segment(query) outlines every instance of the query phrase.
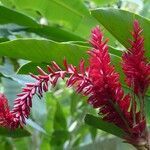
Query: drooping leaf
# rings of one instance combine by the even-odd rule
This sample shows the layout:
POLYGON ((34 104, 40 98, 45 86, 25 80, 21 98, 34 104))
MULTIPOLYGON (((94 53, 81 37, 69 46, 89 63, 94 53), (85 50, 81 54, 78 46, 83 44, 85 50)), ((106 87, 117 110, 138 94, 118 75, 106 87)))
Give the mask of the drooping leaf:
POLYGON ((85 123, 91 126, 104 131, 106 132, 122 138, 124 135, 125 137, 125 132, 120 128, 111 123, 106 122, 101 119, 98 117, 92 116, 94 115, 87 114, 85 117, 85 123))

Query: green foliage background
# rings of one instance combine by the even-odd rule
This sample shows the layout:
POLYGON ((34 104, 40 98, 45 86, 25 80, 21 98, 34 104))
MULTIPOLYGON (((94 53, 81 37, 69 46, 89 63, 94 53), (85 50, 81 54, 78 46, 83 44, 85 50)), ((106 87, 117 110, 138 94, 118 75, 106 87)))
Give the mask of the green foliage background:
MULTIPOLYGON (((123 51, 129 46, 128 41, 132 27, 133 20, 138 19, 144 31, 146 55, 150 61, 150 34, 149 30, 150 26, 150 1, 148 0, 62 0, 0 0, 0 77, 0 91, 6 93, 10 106, 13 107, 13 101, 18 93, 21 91, 21 87, 25 85, 25 83, 34 81, 28 76, 29 71, 36 74, 36 66, 41 66, 43 69, 50 61, 55 60, 61 67, 64 56, 65 56, 70 64, 78 65, 80 59, 83 58, 87 59, 86 51, 90 48, 88 41, 91 28, 99 24, 105 35, 105 37, 109 37, 109 51, 111 55, 112 62, 115 66, 117 71, 121 73, 121 81, 126 91, 129 91, 124 84, 124 77, 120 65, 122 51, 123 51)), ((86 102, 86 98, 76 94, 72 89, 68 89, 63 81, 59 81, 58 85, 54 89, 50 89, 40 101, 35 95, 33 102, 32 112, 30 117, 27 121, 27 124, 23 130, 12 131, 0 128, 0 149, 5 150, 78 150, 119 150, 134 149, 129 145, 124 143, 118 138, 112 135, 120 136, 123 134, 121 130, 100 120, 96 117, 89 115, 87 115, 85 121, 84 120, 86 114, 91 114, 97 116, 97 112, 90 107, 86 102), (95 129, 97 128, 102 130, 95 129)), ((149 119, 150 113, 149 109, 150 103, 150 89, 147 95, 146 110, 147 108, 147 118, 149 119)))

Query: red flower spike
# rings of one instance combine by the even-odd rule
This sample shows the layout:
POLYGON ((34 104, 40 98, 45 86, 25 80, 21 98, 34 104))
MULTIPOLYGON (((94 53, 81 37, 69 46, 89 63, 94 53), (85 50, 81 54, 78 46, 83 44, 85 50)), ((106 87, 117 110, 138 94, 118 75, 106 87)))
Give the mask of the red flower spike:
MULTIPOLYGON (((96 27, 92 32, 92 38, 90 42, 91 42, 94 48, 91 51, 87 52, 91 55, 90 59, 89 74, 92 85, 92 89, 88 100, 91 105, 96 108, 100 108, 100 114, 103 115, 103 119, 106 121, 111 122, 115 124, 125 130, 125 131, 128 130, 128 132, 132 132, 132 128, 134 128, 133 121, 132 113, 128 111, 130 106, 131 98, 129 95, 125 95, 120 83, 119 78, 119 74, 115 72, 115 70, 110 61, 110 57, 108 53, 108 46, 106 45, 106 41, 103 41, 103 35, 101 31, 100 31, 98 27, 96 27)), ((136 113, 135 111, 135 115, 137 115, 136 113)), ((130 134, 134 134, 136 133, 132 133, 130 134)))
POLYGON ((129 87, 134 88, 134 91, 137 96, 142 96, 143 98, 150 84, 150 64, 144 55, 145 54, 144 45, 144 39, 141 35, 142 31, 143 31, 140 26, 138 21, 136 19, 133 26, 134 30, 132 33, 133 40, 130 40, 131 47, 127 49, 129 50, 123 54, 122 59, 123 60, 122 65, 123 70, 126 76, 126 83, 127 83, 129 87))

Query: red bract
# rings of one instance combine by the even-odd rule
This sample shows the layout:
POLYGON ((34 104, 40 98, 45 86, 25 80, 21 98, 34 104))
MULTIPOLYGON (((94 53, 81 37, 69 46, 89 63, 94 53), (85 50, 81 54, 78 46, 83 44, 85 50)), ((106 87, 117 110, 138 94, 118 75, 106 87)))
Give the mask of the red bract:
MULTIPOLYGON (((36 81, 35 83, 28 83, 24 89, 23 87, 22 93, 18 94, 18 98, 14 102, 14 108, 9 112, 8 104, 5 111, 4 107, 5 103, 7 104, 7 101, 2 101, 2 108, 0 112, 0 116, 3 118, 0 123, 2 126, 14 128, 21 126, 25 123, 25 119, 29 117, 30 113, 30 107, 32 107, 32 98, 35 93, 40 97, 42 97, 43 92, 48 91, 48 87, 51 83, 54 87, 55 86, 59 78, 63 78, 68 77, 67 81, 67 85, 75 88, 76 92, 84 95, 88 97, 88 103, 94 107, 99 109, 99 114, 105 121, 113 123, 123 129, 128 135, 130 137, 138 138, 142 136, 145 130, 146 124, 145 120, 145 116, 141 115, 141 111, 137 110, 137 105, 135 99, 130 94, 125 94, 120 83, 119 78, 119 74, 115 71, 114 67, 111 63, 110 56, 108 52, 107 40, 103 40, 103 35, 98 26, 92 30, 92 34, 90 42, 93 48, 87 52, 90 56, 89 61, 89 66, 85 68, 84 61, 85 60, 81 60, 78 67, 68 64, 65 59, 64 62, 65 70, 63 70, 53 61, 51 66, 47 66, 48 73, 44 72, 41 68, 38 68, 39 75, 30 74, 36 81), (3 114, 10 114, 11 126, 4 123, 10 120, 3 114)), ((128 54, 132 54, 131 52, 124 55, 125 60, 123 64, 126 73, 129 67, 130 70, 133 67, 128 65, 128 54), (127 66, 125 65, 125 61, 127 61, 127 66)), ((139 29, 136 29, 133 34, 136 38, 136 32, 139 36, 139 29)), ((144 52, 140 52, 138 55, 143 55, 144 52)), ((134 26, 137 26, 137 23, 134 23, 134 26)), ((144 61, 147 59, 143 58, 142 60, 144 61)), ((137 52, 133 54, 137 55, 137 52)))
POLYGON ((123 62, 122 64, 124 73, 125 73, 126 77, 126 81, 129 87, 135 88, 134 89, 134 91, 136 95, 140 96, 144 96, 150 84, 150 65, 148 62, 148 61, 144 55, 145 54, 144 45, 144 37, 141 36, 142 31, 143 31, 139 25, 138 21, 136 19, 134 22, 134 31, 132 32, 133 40, 130 40, 131 47, 127 49, 129 50, 128 51, 124 53, 122 58, 123 62))
POLYGON ((0 94, 0 125, 4 127, 11 127, 11 125, 13 122, 13 117, 11 113, 10 112, 8 104, 8 100, 6 98, 3 94, 0 94))

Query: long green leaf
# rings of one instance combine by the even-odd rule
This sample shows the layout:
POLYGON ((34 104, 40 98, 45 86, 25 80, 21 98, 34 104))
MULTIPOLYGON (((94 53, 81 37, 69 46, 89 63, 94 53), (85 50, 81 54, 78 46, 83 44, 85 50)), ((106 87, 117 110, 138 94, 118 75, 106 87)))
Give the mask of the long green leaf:
MULTIPOLYGON (((84 39, 79 36, 76 35, 71 32, 67 31, 64 30, 59 27, 53 26, 43 26, 39 24, 34 20, 28 16, 21 13, 8 8, 0 5, 0 23, 3 27, 4 28, 9 31, 9 30, 13 32, 18 32, 23 31, 36 33, 37 34, 48 39, 51 39, 57 41, 84 41, 84 39)), ((6 39, 0 39, 3 41, 6 39)))
POLYGON ((85 117, 85 123, 91 126, 104 131, 106 132, 122 138, 124 135, 125 137, 125 133, 122 129, 111 123, 106 122, 99 118, 89 114, 88 113, 85 117))
MULTIPOLYGON (((53 60, 57 61, 57 63, 61 65, 64 58, 65 57, 68 61, 68 62, 73 64, 75 65, 79 64, 79 61, 83 58, 87 59, 88 57, 86 51, 89 50, 89 47, 75 44, 73 44, 69 42, 64 42, 60 43, 49 40, 47 40, 41 39, 43 40, 37 39, 20 39, 16 40, 7 42, 0 43, 0 56, 7 56, 13 58, 19 58, 23 59, 30 60, 37 63, 41 63, 43 62, 48 63, 53 60), (69 57, 72 56, 74 57, 69 57)), ((113 49, 111 48, 110 47, 111 53, 113 53, 113 49)), ((114 61, 117 60, 117 58, 115 58, 114 61)), ((118 51, 119 54, 118 55, 121 53, 118 51)))
POLYGON ((140 25, 143 29, 143 33, 145 41, 145 44, 146 54, 150 60, 150 41, 149 43, 150 35, 150 31, 149 33, 150 25, 150 21, 147 19, 143 17, 133 13, 126 11, 117 9, 109 8, 99 8, 101 9, 96 9, 91 11, 91 13, 106 29, 121 43, 127 48, 129 47, 129 44, 128 39, 131 38, 131 34, 130 33, 133 29, 133 22, 135 19, 139 20, 140 24, 140 25))
MULTIPOLYGON (((46 66, 49 64, 51 60, 53 60, 52 56, 50 54, 49 59, 50 60, 49 62, 45 63, 40 63, 30 62, 20 67, 17 73, 22 74, 29 74, 27 73, 31 72, 35 74, 39 73, 37 71, 37 66, 39 66, 44 69, 46 70, 47 68, 46 66)), ((121 50, 117 50, 111 47, 109 47, 109 51, 111 55, 111 58, 113 63, 116 67, 116 70, 120 72, 121 76, 121 80, 123 81, 123 76, 124 78, 120 65, 121 59, 120 57, 122 54, 121 50)), ((87 59, 85 58, 87 58, 86 51, 85 51, 83 55, 83 53, 79 53, 81 54, 76 57, 78 57, 87 59), (81 55, 83 56, 80 56, 81 55)), ((56 60, 58 59, 54 60, 58 62, 57 63, 60 65, 62 65, 62 61, 63 60, 59 61, 56 60)), ((90 49, 89 45, 88 47, 87 45, 86 48, 84 46, 85 50, 86 50, 90 49)), ((73 65, 78 65, 79 62, 77 62, 73 65)), ((64 56, 66 57, 66 54, 65 53, 68 53, 66 52, 65 51, 64 56)), ((78 45, 79 47, 83 45, 78 45)), ((69 54, 72 55, 72 53, 69 54)), ((72 63, 72 62, 73 61, 69 62, 72 63)), ((73 57, 72 59, 74 59, 73 57)))
POLYGON ((27 0, 23 1, 17 0, 11 0, 14 5, 15 5, 17 9, 22 11, 25 13, 33 15, 32 14, 32 13, 37 11, 43 16, 49 20, 49 22, 56 22, 63 25, 67 25, 73 27, 71 28, 76 28, 83 18, 85 16, 89 15, 88 9, 86 8, 80 0, 71 1, 65 0, 27 0))
MULTIPOLYGON (((88 9, 81 0, 70 1, 66 0, 31 0, 33 1, 28 0, 24 1, 14 0, 10 0, 12 3, 14 7, 15 5, 16 10, 24 13, 27 15, 31 16, 36 19, 45 18, 48 22, 48 24, 56 24, 58 29, 58 26, 60 26, 65 29, 69 30, 71 33, 73 30, 73 33, 80 36, 81 37, 85 38, 89 37, 89 33, 92 27, 97 25, 98 23, 95 18, 91 17, 91 16, 88 9)), ((2 3, 9 7, 12 7, 3 0, 2 1, 2 3)))
POLYGON ((45 38, 60 42, 71 41, 85 41, 85 39, 77 35, 72 33, 73 32, 67 31, 59 27, 53 26, 40 26, 40 24, 38 28, 29 27, 31 28, 23 29, 23 31, 32 32, 37 34, 45 38))
POLYGON ((40 63, 43 62, 49 63, 50 61, 54 60, 58 62, 58 64, 62 64, 64 57, 66 57, 69 63, 78 64, 81 58, 84 56, 84 58, 87 58, 87 54, 86 53, 87 47, 74 44, 71 44, 67 42, 62 43, 58 43, 53 41, 47 40, 41 39, 43 40, 35 39, 18 39, 20 40, 16 40, 7 42, 0 43, 0 56, 7 56, 13 58, 19 58, 33 61, 34 62, 40 63), (74 56, 75 57, 70 57, 70 56, 74 56))

